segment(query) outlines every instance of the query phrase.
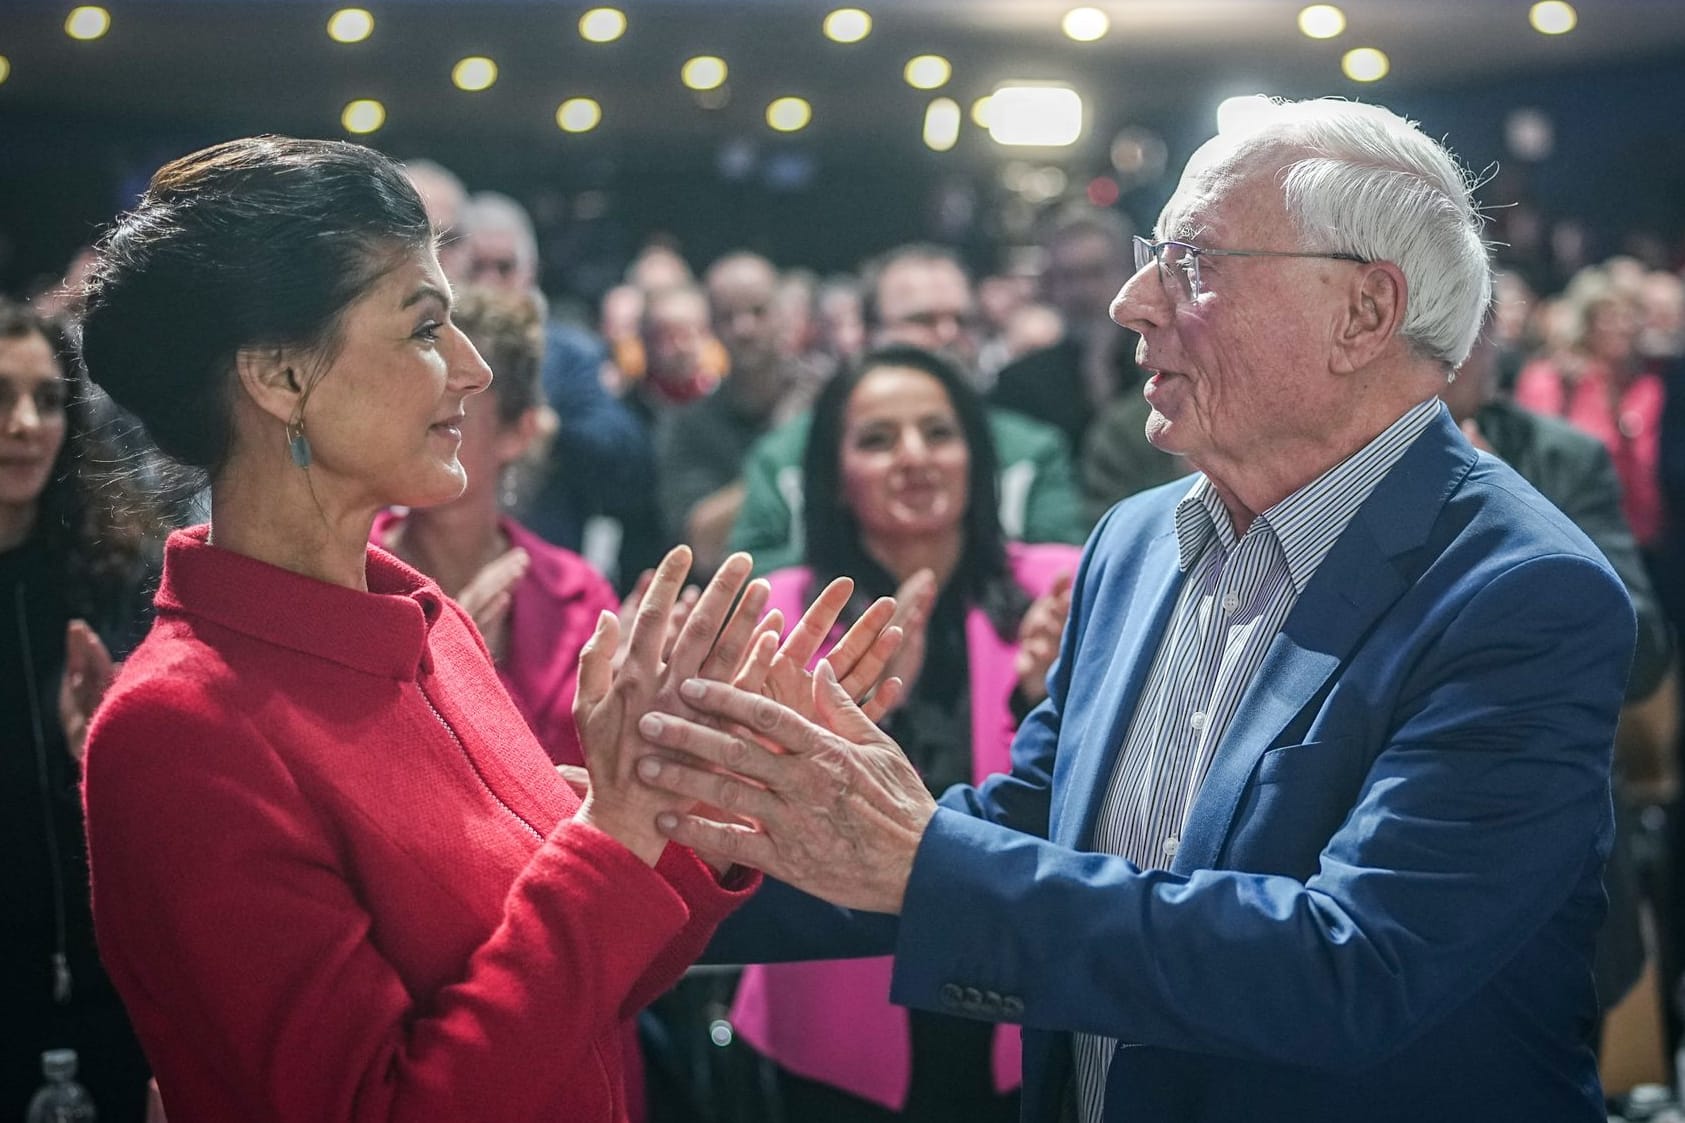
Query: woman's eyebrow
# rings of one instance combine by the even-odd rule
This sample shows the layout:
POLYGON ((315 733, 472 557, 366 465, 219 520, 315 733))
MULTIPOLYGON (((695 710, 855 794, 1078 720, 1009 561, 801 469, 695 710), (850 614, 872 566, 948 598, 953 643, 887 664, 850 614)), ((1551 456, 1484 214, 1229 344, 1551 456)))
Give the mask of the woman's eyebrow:
POLYGON ((430 298, 435 300, 448 310, 452 304, 448 293, 430 284, 423 284, 408 296, 399 307, 403 309, 407 309, 418 303, 430 298))

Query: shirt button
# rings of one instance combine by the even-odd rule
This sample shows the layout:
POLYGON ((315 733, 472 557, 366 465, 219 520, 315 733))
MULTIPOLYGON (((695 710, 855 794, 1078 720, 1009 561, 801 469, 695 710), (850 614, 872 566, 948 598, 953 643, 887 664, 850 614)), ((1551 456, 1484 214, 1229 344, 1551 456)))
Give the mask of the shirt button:
POLYGON ((1189 717, 1190 724, 1193 729, 1198 732, 1203 732, 1208 723, 1208 716, 1203 712, 1195 712, 1189 717))
POLYGON ((1163 855, 1167 858, 1174 858, 1179 849, 1179 839, 1175 837, 1167 837, 1162 844, 1162 849, 1163 855))
POLYGON ((1237 611, 1240 606, 1240 600, 1237 594, 1233 592, 1225 593, 1221 602, 1223 611, 1227 613, 1233 613, 1237 611))

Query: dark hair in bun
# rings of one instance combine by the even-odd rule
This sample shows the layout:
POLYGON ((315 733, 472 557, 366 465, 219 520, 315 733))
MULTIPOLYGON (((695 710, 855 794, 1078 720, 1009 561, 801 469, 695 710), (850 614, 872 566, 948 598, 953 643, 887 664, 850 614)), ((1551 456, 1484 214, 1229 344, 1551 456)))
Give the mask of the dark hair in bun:
POLYGON ((159 448, 181 463, 216 474, 228 456, 231 438, 231 369, 237 352, 252 347, 299 346, 331 359, 343 313, 406 254, 428 246, 433 236, 421 201, 396 163, 369 148, 345 142, 263 136, 226 142, 172 161, 158 171, 136 209, 120 218, 97 246, 100 261, 89 283, 80 344, 88 374, 120 404, 140 419, 159 448))

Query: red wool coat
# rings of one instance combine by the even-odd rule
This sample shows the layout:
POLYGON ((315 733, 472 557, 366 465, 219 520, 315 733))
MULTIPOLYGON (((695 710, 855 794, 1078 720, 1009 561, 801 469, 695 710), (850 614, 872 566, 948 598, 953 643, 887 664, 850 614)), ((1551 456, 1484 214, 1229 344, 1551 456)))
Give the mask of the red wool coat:
POLYGON ((97 717, 88 743, 85 788, 95 919, 101 949, 154 1067, 172 1123, 325 1123, 342 1120, 623 1121, 620 1023, 678 977, 753 880, 727 890, 690 852, 671 846, 654 870, 606 835, 570 821, 578 806, 512 705, 467 617, 429 581, 378 549, 369 550, 367 594, 323 583, 209 545, 204 527, 170 537, 153 631, 130 660, 97 717))

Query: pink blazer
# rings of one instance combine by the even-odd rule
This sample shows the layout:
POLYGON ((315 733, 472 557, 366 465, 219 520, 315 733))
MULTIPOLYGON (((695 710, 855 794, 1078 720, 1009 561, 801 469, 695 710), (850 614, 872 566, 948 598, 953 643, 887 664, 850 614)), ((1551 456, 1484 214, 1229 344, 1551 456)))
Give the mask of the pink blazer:
MULTIPOLYGON (((911 1079, 910 1033, 907 1009, 890 1003, 891 957, 750 966, 741 980, 730 1017, 737 1030, 754 1048, 795 1074, 836 1087, 897 1112, 905 1107, 911 1079)), ((965 619, 972 712, 973 783, 1010 768, 1009 749, 1016 727, 1008 703, 1016 683, 1013 665, 1017 644, 1002 640, 981 610, 973 606, 965 619)), ((1015 579, 1033 596, 1045 594, 1059 574, 1075 572, 1081 549, 1063 544, 1009 545, 1007 551, 1015 579)), ((994 1032, 993 1065, 994 1087, 1002 1093, 1020 1085, 1020 1030, 1003 1024, 994 1032)), ((798 566, 770 574, 772 593, 768 608, 780 608, 791 623, 803 612, 810 572, 798 566)))
POLYGON ((1635 376, 1619 394, 1618 404, 1611 405, 1611 375, 1606 365, 1592 360, 1576 381, 1567 380, 1554 360, 1539 358, 1520 371, 1514 396, 1517 404, 1535 412, 1561 417, 1577 428, 1598 438, 1607 447, 1621 483, 1621 508, 1640 546, 1655 546, 1664 528, 1665 506, 1660 483, 1660 434, 1666 391, 1661 376, 1648 371, 1635 376))
MULTIPOLYGON (((571 713, 576 687, 578 657, 604 608, 616 612, 620 603, 608 581, 580 556, 546 541, 506 515, 499 524, 513 546, 524 548, 530 557, 529 569, 513 589, 507 651, 496 672, 526 722, 555 764, 583 764, 582 750, 571 713)), ((388 510, 377 516, 370 539, 381 546, 403 516, 388 510)))

